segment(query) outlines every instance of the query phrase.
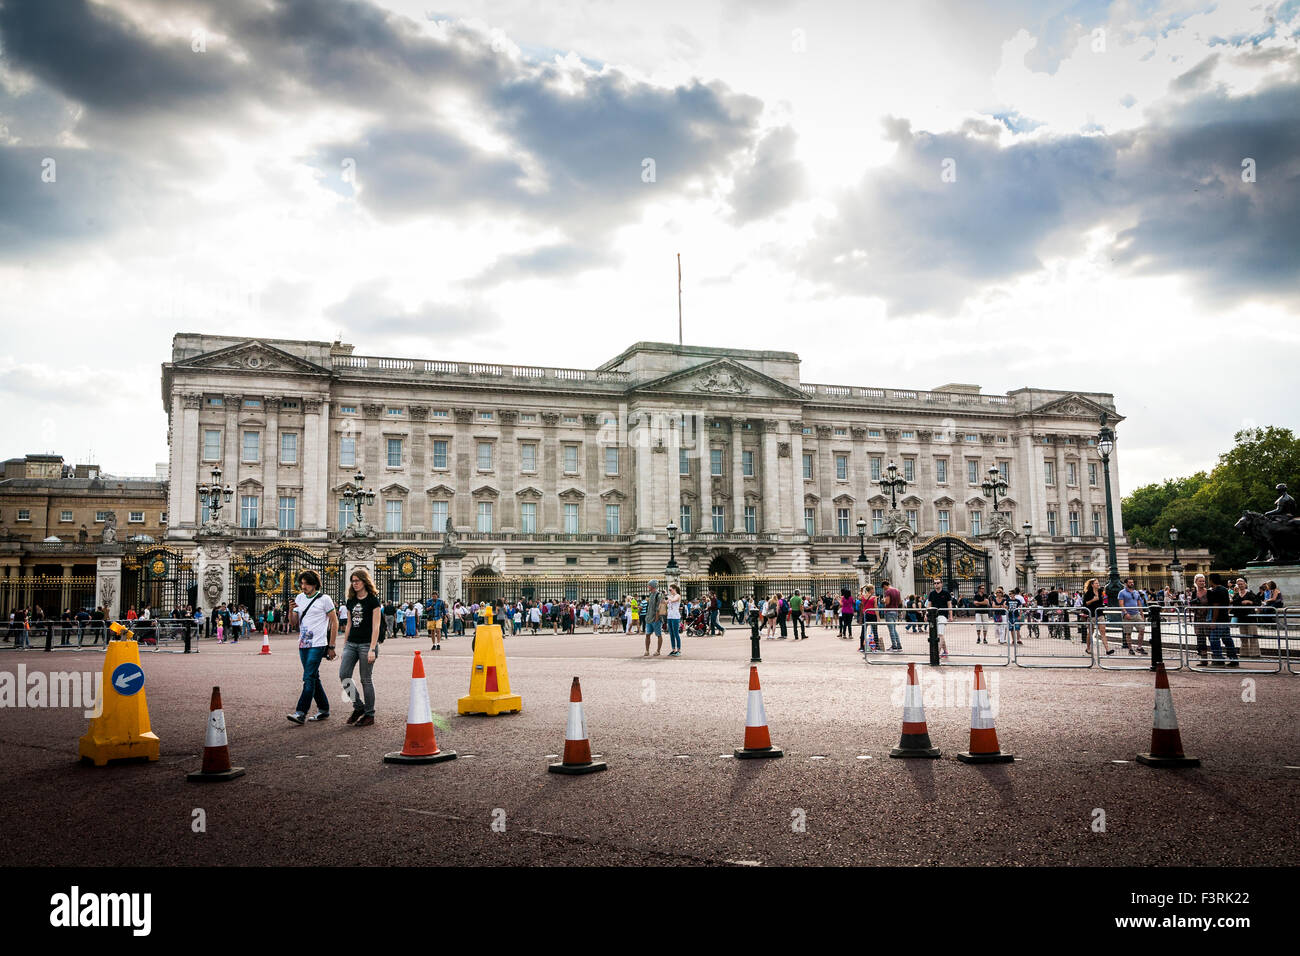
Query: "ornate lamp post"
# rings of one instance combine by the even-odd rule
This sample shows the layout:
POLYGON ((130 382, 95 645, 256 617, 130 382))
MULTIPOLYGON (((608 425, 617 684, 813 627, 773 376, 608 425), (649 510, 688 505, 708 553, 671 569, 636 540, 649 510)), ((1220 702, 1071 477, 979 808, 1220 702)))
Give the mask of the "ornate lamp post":
POLYGON ((1027 594, 1034 591, 1036 582, 1035 577, 1036 563, 1032 556, 1031 544, 1032 524, 1027 520, 1022 526, 1026 540, 1026 556, 1024 561, 1027 594))
POLYGON ((864 565, 868 560, 865 554, 865 536, 867 524, 865 518, 859 517, 856 523, 856 526, 860 540, 860 552, 857 560, 864 565))
POLYGON ((670 548, 670 555, 667 567, 668 573, 676 573, 678 566, 675 557, 675 539, 678 529, 677 525, 671 521, 666 527, 670 548))
POLYGON ((1033 561, 1031 547, 1032 524, 1027 520, 1022 526, 1026 539, 1026 563, 1033 561))
POLYGON ((991 466, 988 470, 987 476, 981 486, 984 494, 992 499, 994 516, 998 513, 998 502, 999 496, 1005 497, 1009 489, 1007 481, 1003 478, 997 466, 991 466))
POLYGON ((1121 586, 1118 569, 1113 510, 1112 490, 1109 472, 1109 460, 1114 447, 1115 434, 1108 424, 1108 416, 1103 412, 1100 419, 1101 427, 1097 437, 1097 446, 1102 457, 1106 496, 1109 568, 1109 577, 1106 589, 1109 607, 1116 607, 1121 586))
POLYGON ((362 486, 365 479, 364 474, 359 471, 354 475, 353 485, 344 489, 342 495, 344 499, 352 502, 355 515, 355 528, 364 528, 363 506, 374 505, 375 495, 374 490, 363 490, 362 486))
POLYGON ((887 468, 884 476, 879 480, 878 484, 883 493, 889 493, 891 501, 891 510, 897 510, 897 495, 906 490, 907 484, 906 480, 899 475, 897 465, 891 461, 887 468))
POLYGON ((200 485, 198 491, 201 504, 209 509, 209 520, 207 524, 215 528, 221 525, 220 513, 223 502, 230 503, 233 498, 233 489, 228 483, 223 487, 221 482, 222 472, 219 466, 214 466, 211 472, 212 485, 205 483, 200 485))

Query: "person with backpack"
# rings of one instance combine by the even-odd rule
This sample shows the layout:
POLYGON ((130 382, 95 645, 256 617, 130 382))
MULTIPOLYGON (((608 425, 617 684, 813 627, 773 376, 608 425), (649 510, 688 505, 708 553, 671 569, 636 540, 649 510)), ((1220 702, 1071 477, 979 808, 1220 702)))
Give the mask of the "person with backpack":
POLYGON ((381 604, 369 572, 363 567, 358 567, 352 572, 343 625, 343 651, 340 657, 339 678, 352 702, 353 710, 346 722, 357 727, 373 726, 375 711, 375 693, 372 674, 378 653, 378 644, 386 638, 381 604), (358 663, 364 702, 358 695, 351 676, 358 663))

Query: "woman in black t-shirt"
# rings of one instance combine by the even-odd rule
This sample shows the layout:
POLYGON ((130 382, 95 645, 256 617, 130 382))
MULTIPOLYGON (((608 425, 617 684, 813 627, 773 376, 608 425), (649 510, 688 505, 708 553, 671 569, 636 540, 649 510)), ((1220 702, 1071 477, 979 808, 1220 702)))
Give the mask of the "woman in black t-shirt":
MULTIPOLYGON (((1107 655, 1113 654, 1113 649, 1109 649, 1106 633, 1106 624, 1101 590, 1097 578, 1086 581, 1082 604, 1089 614, 1085 634, 1095 629, 1103 649, 1107 655)), ((1088 637, 1085 637, 1085 645, 1089 645, 1088 637)), ((1090 645, 1087 653, 1091 656, 1090 645)))
POLYGON ((372 677, 373 667, 377 658, 383 608, 370 575, 364 567, 357 567, 351 575, 342 635, 344 644, 340 659, 339 678, 353 703, 353 710, 346 723, 362 727, 374 725, 375 693, 372 677), (353 670, 358 664, 364 700, 359 699, 352 677, 353 670))

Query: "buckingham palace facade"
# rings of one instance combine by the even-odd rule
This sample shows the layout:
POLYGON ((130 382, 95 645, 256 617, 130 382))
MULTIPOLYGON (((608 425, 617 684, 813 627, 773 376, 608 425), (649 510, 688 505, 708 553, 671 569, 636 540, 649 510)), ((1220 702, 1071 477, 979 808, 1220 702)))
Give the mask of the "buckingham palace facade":
MULTIPOLYGON (((170 473, 166 547, 180 560, 229 560, 251 582, 267 572, 253 560, 277 546, 315 555, 332 569, 361 557, 373 566, 400 554, 406 570, 443 552, 460 554, 465 575, 659 575, 669 559, 669 524, 675 524, 674 557, 685 573, 728 575, 832 572, 859 559, 859 519, 866 521, 865 553, 873 562, 885 546, 881 524, 904 521, 918 543, 945 535, 977 546, 997 519, 983 488, 993 467, 1007 484, 998 508, 1019 536, 1028 521, 1036 566, 1050 572, 1093 568, 1106 540, 1104 476, 1095 441, 1102 413, 1119 422, 1111 395, 1023 388, 1004 395, 986 395, 975 385, 952 384, 929 390, 804 383, 797 354, 639 342, 593 370, 359 355, 346 343, 178 334, 162 371, 162 398, 169 417, 170 473), (228 496, 215 523, 209 505, 214 467, 228 496), (904 484, 891 494, 880 486, 892 463, 904 484)), ((1122 568, 1126 563, 1115 451, 1109 463, 1122 568)), ((235 580, 219 590, 227 601, 238 597, 235 580)), ((206 597, 218 593, 215 571, 206 597)))

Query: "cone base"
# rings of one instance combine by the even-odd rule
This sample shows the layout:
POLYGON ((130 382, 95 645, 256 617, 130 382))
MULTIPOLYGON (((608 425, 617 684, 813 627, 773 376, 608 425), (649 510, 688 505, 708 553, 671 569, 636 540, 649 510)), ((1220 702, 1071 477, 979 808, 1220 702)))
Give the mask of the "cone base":
POLYGON ((738 759, 746 759, 779 758, 783 757, 783 749, 772 747, 755 749, 737 748, 733 751, 733 756, 738 759))
POLYGON ((160 757, 160 740, 151 732, 123 740, 104 738, 96 738, 90 734, 80 737, 78 753, 80 759, 96 766, 106 766, 109 762, 139 760, 158 761, 160 757))
POLYGON ((1137 762, 1147 766, 1164 768, 1195 767, 1201 766, 1201 762, 1198 758, 1182 756, 1174 757, 1157 756, 1150 753, 1141 753, 1136 756, 1137 762))
POLYGON ((458 700, 458 713, 463 715, 472 714, 497 715, 504 713, 516 713, 522 711, 522 699, 520 695, 514 694, 490 695, 492 696, 472 695, 463 697, 458 700))
POLYGON ((993 753, 983 753, 957 752, 956 757, 959 761, 970 764, 1004 763, 1013 762, 1015 758, 1012 754, 998 751, 993 753))
POLYGON ((915 757, 924 758, 938 758, 942 755, 940 749, 936 747, 903 747, 899 746, 892 749, 889 756, 892 758, 911 758, 915 757))
POLYGON ((548 764, 548 772, 570 775, 581 775, 607 770, 607 763, 603 761, 594 761, 584 764, 548 764))
POLYGON ((207 772, 199 771, 191 772, 186 775, 187 781, 196 782, 218 782, 232 780, 245 774, 245 767, 233 767, 225 771, 207 772))
POLYGON ((383 763, 404 764, 431 764, 456 759, 457 752, 449 750, 440 750, 432 754, 426 755, 408 755, 399 751, 385 754, 383 758, 383 763))

